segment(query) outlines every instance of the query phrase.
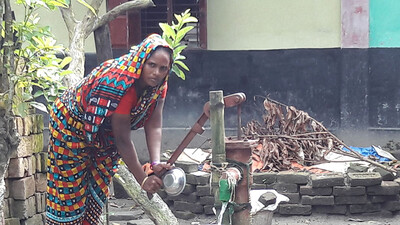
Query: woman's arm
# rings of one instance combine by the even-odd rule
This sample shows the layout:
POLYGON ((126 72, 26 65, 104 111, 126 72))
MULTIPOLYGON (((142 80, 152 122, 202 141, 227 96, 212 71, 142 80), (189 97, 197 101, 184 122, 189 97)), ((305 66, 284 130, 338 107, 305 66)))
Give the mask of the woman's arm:
POLYGON ((162 139, 162 116, 164 104, 164 99, 159 99, 157 104, 151 116, 146 122, 144 127, 145 131, 147 145, 151 162, 160 162, 161 145, 162 139))
POLYGON ((160 160, 161 149, 162 135, 162 116, 164 104, 165 99, 158 99, 158 103, 153 112, 151 116, 146 122, 144 127, 145 131, 147 145, 149 153, 150 159, 152 163, 152 169, 156 175, 160 176, 163 171, 172 169, 170 164, 159 164, 160 160), (153 164, 156 163, 156 165, 153 164))
POLYGON ((135 177, 139 184, 142 184, 142 188, 146 191, 150 193, 154 193, 158 191, 161 187, 162 183, 161 179, 155 176, 151 176, 146 180, 145 179, 147 176, 143 170, 138 158, 136 150, 130 138, 130 132, 131 134, 130 125, 130 115, 114 113, 111 117, 111 121, 113 134, 115 138, 116 147, 123 160, 126 164, 128 168, 135 177))

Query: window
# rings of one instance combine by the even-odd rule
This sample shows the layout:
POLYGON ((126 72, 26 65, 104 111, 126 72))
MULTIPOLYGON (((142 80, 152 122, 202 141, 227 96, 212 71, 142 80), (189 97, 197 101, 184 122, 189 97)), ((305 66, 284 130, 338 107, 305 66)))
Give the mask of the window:
POLYGON ((137 44, 147 36, 152 33, 162 33, 162 32, 158 24, 161 22, 168 22, 170 25, 174 19, 174 14, 180 14, 187 9, 190 9, 191 15, 199 19, 199 23, 190 24, 195 27, 185 36, 185 41, 189 49, 194 49, 199 48, 206 49, 207 47, 206 13, 206 0, 153 0, 156 7, 145 8, 140 11, 132 12, 128 13, 128 25, 129 29, 128 34, 128 41, 130 46, 137 44))

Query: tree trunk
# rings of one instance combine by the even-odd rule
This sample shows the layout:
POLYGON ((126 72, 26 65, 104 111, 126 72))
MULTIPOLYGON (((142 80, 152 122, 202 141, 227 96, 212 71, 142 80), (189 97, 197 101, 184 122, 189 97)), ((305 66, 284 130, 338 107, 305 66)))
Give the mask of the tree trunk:
POLYGON ((4 179, 6 171, 7 170, 11 153, 16 150, 19 140, 16 133, 11 108, 12 110, 12 99, 14 91, 14 85, 9 83, 10 77, 14 70, 14 63, 13 52, 14 46, 13 39, 12 18, 12 14, 10 0, 1 1, 1 14, 2 16, 4 11, 5 33, 3 44, 3 49, 2 62, 0 66, 0 79, 1 83, 0 88, 0 223, 4 225, 4 218, 3 207, 5 192, 6 189, 4 179))
POLYGON ((70 62, 69 67, 68 69, 72 71, 72 73, 68 75, 64 78, 65 83, 67 87, 71 87, 72 86, 78 82, 84 77, 84 73, 85 53, 84 48, 85 36, 84 29, 81 28, 81 26, 77 25, 74 30, 75 30, 74 34, 71 41, 69 48, 68 55, 72 57, 72 61, 70 62))
POLYGON ((177 219, 168 206, 161 198, 158 194, 154 194, 150 201, 145 191, 143 191, 138 183, 134 177, 129 171, 125 165, 120 165, 119 170, 117 173, 115 180, 122 186, 137 205, 141 206, 144 211, 156 225, 177 225, 179 224, 177 219))

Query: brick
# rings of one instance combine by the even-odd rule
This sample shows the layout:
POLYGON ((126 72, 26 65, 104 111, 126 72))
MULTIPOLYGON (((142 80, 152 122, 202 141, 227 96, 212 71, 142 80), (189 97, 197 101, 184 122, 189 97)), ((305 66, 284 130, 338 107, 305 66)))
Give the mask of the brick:
POLYGON ((36 155, 38 155, 37 153, 35 154, 30 157, 30 161, 32 162, 30 162, 32 165, 32 174, 35 174, 37 169, 36 170, 37 163, 36 159, 36 155))
POLYGON ((9 207, 8 199, 4 199, 3 202, 3 214, 4 218, 10 218, 10 214, 9 207))
POLYGON ((394 201, 392 200, 399 201, 399 199, 400 199, 398 195, 372 195, 374 196, 369 196, 369 198, 372 204, 373 203, 381 203, 389 201, 394 201))
POLYGON ((267 185, 267 189, 269 189, 271 188, 275 190, 280 193, 294 193, 298 192, 298 188, 299 189, 297 184, 283 183, 274 183, 276 184, 271 184, 267 185))
POLYGON ((189 174, 186 174, 186 183, 189 184, 197 185, 197 183, 195 175, 191 173, 187 173, 189 174))
POLYGON ((350 205, 349 208, 349 212, 353 214, 360 213, 362 213, 377 212, 381 210, 381 205, 379 204, 366 203, 368 204, 364 204, 350 205))
POLYGON ((395 177, 392 172, 386 170, 380 167, 377 167, 373 169, 373 172, 378 172, 381 176, 383 181, 392 181, 396 178, 395 177))
POLYGON ((196 164, 187 162, 177 162, 176 161, 175 166, 180 168, 184 170, 186 173, 190 173, 198 171, 198 166, 200 165, 196 164))
POLYGON ((32 134, 34 135, 25 136, 21 136, 20 138, 20 142, 17 148, 17 150, 12 153, 10 158, 26 157, 31 156, 35 153, 41 152, 43 149, 44 144, 43 141, 43 134, 32 134))
POLYGON ((39 213, 45 212, 46 210, 46 193, 35 193, 36 212, 39 213))
POLYGON ((215 201, 215 197, 213 196, 201 196, 200 199, 200 204, 205 205, 214 205, 215 201))
POLYGON ((197 203, 190 203, 182 201, 175 201, 174 204, 174 209, 178 211, 188 211, 194 213, 199 214, 203 213, 203 206, 201 204, 197 203))
POLYGON ((367 195, 364 195, 360 196, 335 196, 335 204, 339 205, 346 204, 366 204, 368 202, 367 195))
POLYGON ((196 172, 195 174, 197 185, 205 185, 210 183, 210 179, 211 175, 210 173, 205 173, 207 172, 198 171, 200 172, 196 172))
POLYGON ((254 184, 254 182, 251 186, 251 190, 257 190, 266 189, 266 184, 254 184))
POLYGON ((279 172, 276 177, 278 183, 279 182, 284 183, 303 184, 307 184, 309 180, 309 173, 303 172, 285 171, 281 171, 283 172, 279 172))
POLYGON ((9 218, 5 219, 5 225, 20 225, 20 219, 18 218, 9 218))
POLYGON ((382 178, 380 174, 376 172, 366 172, 362 173, 348 173, 348 181, 350 186, 372 186, 381 184, 382 180, 382 178))
POLYGON ((8 190, 10 190, 9 185, 9 180, 8 179, 4 179, 5 185, 5 189, 4 198, 9 198, 10 191, 8 190))
POLYGON ((22 219, 26 219, 33 216, 35 214, 36 214, 35 196, 32 196, 27 199, 23 200, 12 200, 8 203, 12 203, 8 206, 10 207, 10 211, 11 217, 19 218, 22 219))
POLYGON ((197 185, 196 187, 197 195, 200 196, 210 196, 214 194, 212 193, 209 185, 197 185))
POLYGON ((334 205, 334 196, 309 196, 305 195, 301 197, 301 204, 306 205, 334 205))
POLYGON ((25 168, 24 159, 22 158, 14 158, 10 159, 8 171, 8 178, 20 178, 24 177, 25 173, 25 168))
POLYGON ((271 172, 264 172, 260 173, 253 173, 253 183, 258 184, 271 184, 276 182, 277 173, 271 172))
POLYGON ((27 156, 29 157, 24 158, 24 163, 26 170, 25 176, 26 174, 26 176, 30 176, 34 174, 36 172, 33 169, 33 165, 32 156, 27 156))
POLYGON ((168 196, 167 198, 168 200, 181 201, 185 202, 194 203, 198 202, 199 198, 196 193, 197 192, 192 192, 194 193, 186 194, 181 194, 177 196, 168 196))
POLYGON ((367 194, 370 195, 396 195, 400 193, 400 186, 397 182, 391 181, 382 181, 381 185, 371 186, 367 187, 367 194))
POLYGON ((284 215, 311 215, 312 211, 312 209, 311 205, 292 204, 281 204, 278 206, 278 210, 279 214, 284 215))
POLYGON ((363 186, 349 187, 351 186, 334 186, 333 189, 333 195, 336 196, 350 196, 365 195, 366 193, 366 188, 363 186))
POLYGON ((29 135, 33 133, 33 119, 32 115, 29 115, 23 118, 23 120, 24 134, 22 135, 29 135))
POLYGON ((195 185, 189 184, 186 183, 185 186, 184 191, 183 189, 182 194, 189 194, 195 192, 196 188, 195 185))
POLYGON ((18 146, 16 151, 15 151, 11 154, 10 158, 21 158, 25 157, 30 156, 34 153, 33 146, 33 136, 20 136, 20 142, 18 146))
POLYGON ((345 215, 347 211, 347 206, 345 205, 318 205, 320 206, 313 207, 313 211, 318 212, 316 213, 328 214, 332 214, 345 215))
POLYGON ((46 192, 47 184, 47 178, 45 173, 39 173, 35 174, 35 184, 36 192, 46 192))
POLYGON ((324 187, 316 188, 306 185, 308 186, 300 186, 300 194, 304 195, 315 196, 324 196, 331 195, 332 193, 332 187, 324 187))
POLYGON ((200 171, 196 171, 198 172, 192 172, 186 175, 187 181, 187 183, 197 185, 206 185, 210 183, 210 178, 211 174, 206 172, 200 171))
POLYGON ((289 202, 286 203, 295 204, 300 203, 300 194, 298 193, 285 193, 284 195, 289 198, 289 202))
POLYGON ((39 114, 35 114, 33 115, 34 117, 34 124, 35 128, 33 129, 37 132, 35 133, 42 133, 44 129, 44 124, 43 115, 39 114))
POLYGON ((204 205, 203 209, 204 207, 204 214, 207 215, 215 215, 213 210, 214 206, 212 205, 204 205))
POLYGON ((398 201, 388 201, 382 204, 382 208, 389 211, 400 211, 400 202, 398 201))
POLYGON ((315 188, 326 187, 340 186, 344 186, 344 175, 342 174, 338 174, 331 173, 327 174, 312 174, 310 177, 311 182, 311 186, 315 188))
POLYGON ((29 176, 31 177, 20 178, 22 179, 14 180, 10 181, 9 185, 10 191, 10 197, 15 199, 18 200, 24 200, 31 196, 33 196, 35 192, 35 181, 33 176, 29 176))
POLYGON ((37 154, 41 155, 40 156, 39 161, 37 161, 37 167, 36 165, 37 170, 39 170, 38 172, 46 173, 47 171, 47 163, 48 153, 46 152, 41 152, 37 154))
POLYGON ((20 117, 14 117, 14 120, 15 128, 18 134, 22 136, 22 135, 26 135, 28 134, 24 134, 24 132, 23 119, 20 117))
POLYGON ((173 213, 177 218, 185 220, 189 220, 195 218, 196 216, 195 214, 190 212, 184 211, 173 211, 173 213))
POLYGON ((44 225, 44 221, 42 220, 42 216, 39 214, 35 214, 37 215, 34 215, 30 218, 29 218, 21 223, 21 225, 44 225))

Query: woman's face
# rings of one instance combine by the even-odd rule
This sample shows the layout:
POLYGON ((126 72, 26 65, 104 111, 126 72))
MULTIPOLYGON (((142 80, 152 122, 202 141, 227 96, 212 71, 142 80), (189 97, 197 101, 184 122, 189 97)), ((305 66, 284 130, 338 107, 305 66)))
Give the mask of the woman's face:
POLYGON ((170 54, 165 50, 161 48, 158 48, 151 54, 150 58, 145 61, 142 72, 140 77, 139 82, 141 88, 145 88, 149 86, 154 87, 162 83, 164 79, 168 74, 170 69, 170 63, 171 65, 170 58, 170 54))

